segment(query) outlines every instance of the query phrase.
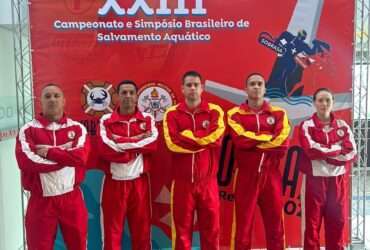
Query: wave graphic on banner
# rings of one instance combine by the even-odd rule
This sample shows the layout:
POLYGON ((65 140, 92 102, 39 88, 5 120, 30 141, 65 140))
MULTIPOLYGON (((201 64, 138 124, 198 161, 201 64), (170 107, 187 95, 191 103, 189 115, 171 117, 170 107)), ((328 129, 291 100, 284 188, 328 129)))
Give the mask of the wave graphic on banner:
POLYGON ((304 104, 308 106, 311 106, 312 104, 312 97, 308 96, 290 96, 286 97, 284 94, 279 91, 279 89, 271 88, 273 89, 268 89, 266 90, 266 94, 270 99, 273 98, 281 98, 288 103, 292 105, 304 104))
MULTIPOLYGON (((287 112, 289 118, 293 125, 297 125, 303 120, 307 119, 309 117, 315 112, 315 108, 313 107, 312 100, 312 96, 303 96, 299 97, 289 97, 265 98, 273 104, 285 109, 287 112)), ((220 83, 206 79, 205 84, 205 91, 216 96, 220 98, 228 101, 234 104, 238 105, 245 101, 247 97, 247 94, 243 90, 228 86, 227 84, 220 83)), ((352 93, 350 92, 344 93, 334 94, 335 100, 333 110, 336 111, 347 109, 350 109, 352 106, 352 93)))

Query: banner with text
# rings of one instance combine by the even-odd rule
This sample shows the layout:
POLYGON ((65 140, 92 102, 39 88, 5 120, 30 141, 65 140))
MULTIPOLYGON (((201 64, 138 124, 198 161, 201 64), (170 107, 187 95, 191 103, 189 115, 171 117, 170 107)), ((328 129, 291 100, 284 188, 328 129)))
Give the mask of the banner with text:
MULTIPOLYGON (((226 110, 245 101, 244 83, 247 75, 252 72, 260 72, 265 76, 267 83, 267 97, 273 103, 287 110, 291 124, 295 126, 314 112, 311 94, 319 87, 329 87, 335 94, 335 111, 343 118, 349 121, 351 104, 352 54, 354 1, 341 0, 307 0, 269 1, 246 0, 240 1, 202 0, 31 0, 30 9, 33 74, 36 111, 39 110, 40 89, 45 83, 54 82, 63 86, 67 102, 66 113, 86 126, 91 135, 95 135, 99 117, 115 108, 117 100, 115 85, 123 79, 132 79, 140 85, 138 104, 141 110, 152 113, 155 117, 160 131, 164 112, 170 106, 182 100, 181 87, 181 77, 184 72, 191 69, 199 71, 204 78, 205 90, 203 98, 219 104, 226 110)), ((151 174, 153 219, 153 249, 170 249, 170 170, 172 165, 161 134, 158 153, 151 174)), ((294 129, 290 148, 281 165, 285 203, 284 209, 287 246, 302 246, 300 187, 301 179, 296 164, 300 151, 294 129)), ((220 188, 222 232, 221 239, 221 249, 229 249, 234 195, 231 186, 235 167, 232 155, 230 138, 226 135, 221 152, 218 180, 220 188)), ((89 211, 89 249, 100 249, 101 239, 99 205, 101 172, 91 170, 82 186, 89 211)), ((257 213, 253 235, 254 247, 260 248, 265 246, 263 222, 257 213)), ((123 245, 129 246, 128 230, 124 231, 123 245)), ((195 231, 193 245, 199 247, 199 235, 195 231)))

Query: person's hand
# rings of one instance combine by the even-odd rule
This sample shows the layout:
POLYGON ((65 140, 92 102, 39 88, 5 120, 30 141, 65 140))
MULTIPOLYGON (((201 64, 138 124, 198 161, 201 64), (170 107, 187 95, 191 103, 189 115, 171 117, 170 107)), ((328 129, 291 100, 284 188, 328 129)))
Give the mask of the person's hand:
POLYGON ((141 140, 151 136, 152 134, 153 133, 149 131, 132 137, 130 138, 135 139, 141 140))
POLYGON ((152 132, 148 131, 143 134, 143 139, 148 137, 152 136, 152 132))
POLYGON ((48 147, 37 147, 36 150, 36 154, 40 156, 41 157, 46 158, 48 151, 48 147))

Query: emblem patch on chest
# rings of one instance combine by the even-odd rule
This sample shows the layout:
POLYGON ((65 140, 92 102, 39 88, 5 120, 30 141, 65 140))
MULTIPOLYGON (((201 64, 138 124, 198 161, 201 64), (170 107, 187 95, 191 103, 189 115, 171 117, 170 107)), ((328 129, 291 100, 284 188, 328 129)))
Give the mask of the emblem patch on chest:
POLYGON ((268 116, 266 120, 267 124, 272 125, 276 124, 275 123, 275 118, 273 116, 269 116, 269 118, 268 116))
POLYGON ((344 132, 342 129, 338 129, 337 131, 337 135, 340 137, 343 137, 345 133, 344 132))
POLYGON ((202 123, 202 127, 206 129, 209 127, 210 123, 210 121, 208 120, 204 120, 202 123))
POLYGON ((74 131, 68 131, 68 138, 70 139, 74 139, 76 134, 75 133, 74 131))

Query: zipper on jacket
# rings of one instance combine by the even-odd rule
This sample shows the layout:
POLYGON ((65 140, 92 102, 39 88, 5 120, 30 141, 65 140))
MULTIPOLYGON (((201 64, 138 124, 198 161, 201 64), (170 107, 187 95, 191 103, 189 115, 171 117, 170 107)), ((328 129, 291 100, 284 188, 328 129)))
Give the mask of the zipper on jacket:
POLYGON ((122 123, 126 125, 127 127, 127 132, 126 130, 127 134, 126 132, 127 135, 125 136, 130 137, 130 121, 119 121, 122 123))
POLYGON ((324 126, 323 131, 325 135, 326 140, 326 144, 329 145, 329 139, 328 132, 330 131, 330 127, 328 126, 324 126))
POLYGON ((130 121, 126 122, 127 126, 127 137, 130 137, 130 121))
MULTIPOLYGON (((258 112, 257 114, 256 112, 257 128, 257 133, 259 133, 261 129, 260 118, 260 112, 258 112)), ((265 153, 262 153, 260 161, 260 164, 258 166, 258 173, 261 173, 262 169, 263 160, 265 159, 265 153)))
MULTIPOLYGON (((52 127, 53 133, 53 145, 55 148, 57 143, 56 142, 56 128, 57 124, 55 123, 53 123, 53 129, 52 127)), ((60 185, 59 177, 60 177, 63 178, 61 173, 59 172, 61 171, 57 171, 56 174, 58 177, 56 180, 57 184, 60 185)))
POLYGON ((264 159, 265 153, 263 152, 261 156, 261 157, 258 169, 258 173, 261 173, 262 169, 262 167, 264 159))
POLYGON ((54 125, 53 127, 53 145, 55 148, 56 144, 56 136, 55 129, 56 129, 54 125))
MULTIPOLYGON (((262 169, 263 162, 264 160, 264 155, 265 157, 264 151, 261 156, 261 157, 258 168, 258 173, 261 173, 262 169)), ((259 117, 261 116, 259 116, 261 111, 258 112, 254 115, 256 115, 257 127, 257 133, 261 132, 260 131, 260 122, 259 117)))
POLYGON ((326 142, 328 146, 329 144, 329 137, 327 132, 325 132, 326 138, 326 142))
POLYGON ((260 131, 260 124, 259 117, 259 113, 260 112, 256 113, 257 128, 257 130, 258 134, 260 131))
MULTIPOLYGON (((191 177, 192 179, 192 184, 194 181, 194 173, 195 157, 195 153, 192 153, 192 164, 191 169, 192 175, 191 173, 192 177, 191 177)), ((193 123, 193 130, 195 133, 196 127, 194 114, 196 113, 193 114, 189 112, 185 112, 187 113, 191 116, 193 123)))

